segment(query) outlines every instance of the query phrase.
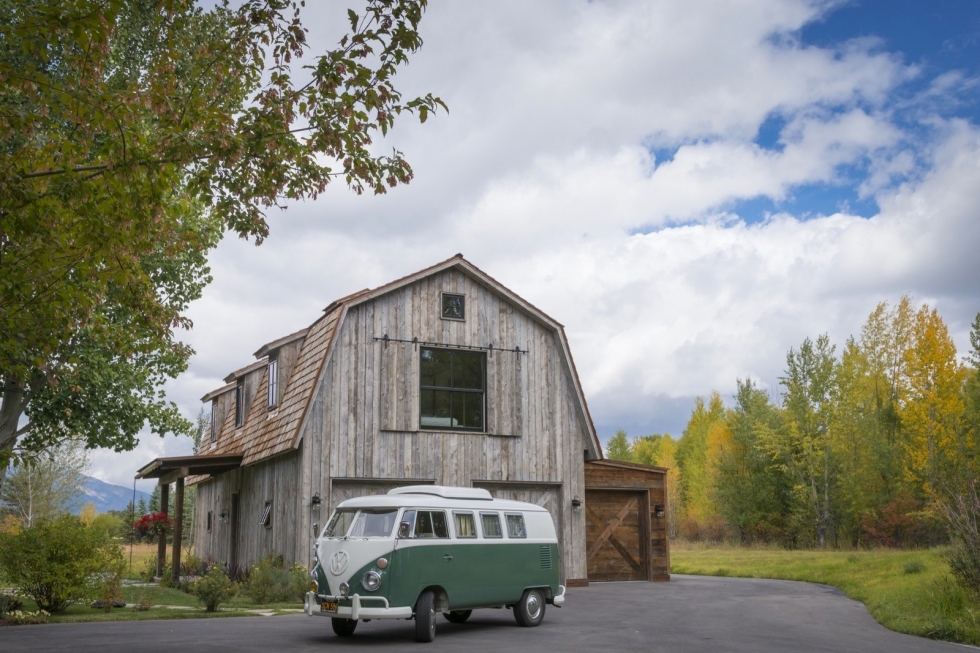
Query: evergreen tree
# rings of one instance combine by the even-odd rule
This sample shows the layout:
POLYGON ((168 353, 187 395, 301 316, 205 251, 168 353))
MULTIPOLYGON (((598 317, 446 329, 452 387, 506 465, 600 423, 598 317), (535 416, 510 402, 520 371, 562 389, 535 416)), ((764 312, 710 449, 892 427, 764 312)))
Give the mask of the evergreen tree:
POLYGON ((610 459, 629 462, 633 460, 632 451, 632 447, 629 441, 625 430, 619 429, 613 437, 608 441, 606 457, 610 459))

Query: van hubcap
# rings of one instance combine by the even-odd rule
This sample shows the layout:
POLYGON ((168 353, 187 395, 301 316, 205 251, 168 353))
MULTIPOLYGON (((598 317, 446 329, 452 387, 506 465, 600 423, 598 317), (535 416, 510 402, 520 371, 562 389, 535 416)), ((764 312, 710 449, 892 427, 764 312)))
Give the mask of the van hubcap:
POLYGON ((526 605, 528 616, 533 620, 537 619, 541 610, 541 604, 537 593, 531 593, 528 597, 526 605))

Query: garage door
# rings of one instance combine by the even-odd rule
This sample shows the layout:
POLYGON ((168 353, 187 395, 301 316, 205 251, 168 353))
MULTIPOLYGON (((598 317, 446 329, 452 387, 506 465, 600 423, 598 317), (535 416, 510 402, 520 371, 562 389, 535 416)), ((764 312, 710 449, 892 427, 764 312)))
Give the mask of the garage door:
POLYGON ((392 489, 409 485, 415 485, 434 484, 434 480, 404 479, 363 479, 352 478, 348 479, 335 479, 331 480, 330 507, 330 513, 342 502, 355 497, 381 495, 385 494, 392 489))
POLYGON ((647 580, 647 548, 643 544, 641 534, 644 530, 641 521, 646 499, 645 493, 626 491, 594 490, 587 489, 585 502, 587 526, 586 531, 588 580, 595 581, 647 580))

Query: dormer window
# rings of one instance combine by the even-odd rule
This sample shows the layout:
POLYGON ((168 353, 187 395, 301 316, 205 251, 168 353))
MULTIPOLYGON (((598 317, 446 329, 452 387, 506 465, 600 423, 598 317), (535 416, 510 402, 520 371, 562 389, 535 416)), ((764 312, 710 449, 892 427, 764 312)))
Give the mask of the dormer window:
POLYGON ((267 406, 270 410, 278 404, 278 361, 277 357, 271 357, 268 362, 268 389, 267 406))
POLYGON ((442 293, 441 298, 441 315, 443 319, 458 320, 465 320, 465 296, 461 294, 442 293))
POLYGON ((212 443, 216 442, 217 434, 217 400, 216 398, 211 401, 210 422, 210 440, 212 443))
POLYGON ((239 379, 236 386, 235 403, 235 427, 239 428, 243 425, 245 414, 244 379, 239 379))

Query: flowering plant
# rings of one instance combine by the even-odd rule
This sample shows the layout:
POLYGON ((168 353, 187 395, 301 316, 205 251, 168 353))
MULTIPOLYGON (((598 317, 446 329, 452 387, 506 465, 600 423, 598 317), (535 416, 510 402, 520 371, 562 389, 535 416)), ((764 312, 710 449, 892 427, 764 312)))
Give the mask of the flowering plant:
POLYGON ((173 522, 167 513, 161 512, 144 514, 140 519, 135 522, 134 527, 141 538, 149 534, 162 534, 167 532, 173 527, 173 522))

